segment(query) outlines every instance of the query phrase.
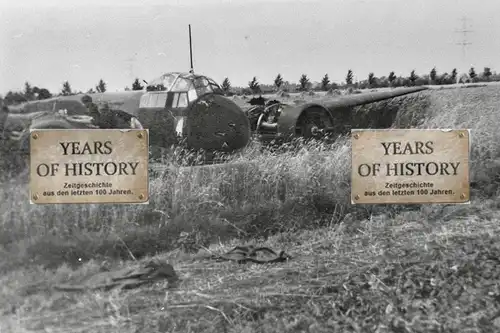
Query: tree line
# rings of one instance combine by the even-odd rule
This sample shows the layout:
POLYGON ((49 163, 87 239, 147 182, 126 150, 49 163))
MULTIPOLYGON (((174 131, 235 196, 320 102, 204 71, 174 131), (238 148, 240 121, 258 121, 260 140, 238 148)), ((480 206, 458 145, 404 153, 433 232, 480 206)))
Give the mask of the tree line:
MULTIPOLYGON (((10 105, 22 103, 30 101, 49 99, 50 98, 60 96, 67 96, 84 93, 82 91, 74 90, 71 85, 68 81, 63 81, 61 89, 58 93, 52 93, 47 89, 34 86, 28 82, 25 82, 23 91, 9 91, 3 98, 4 104, 10 105)), ((105 81, 102 79, 100 79, 95 87, 88 90, 87 93, 91 94, 98 92, 104 92, 107 90, 105 81)))
POLYGON ((418 75, 415 70, 412 70, 407 77, 401 76, 397 76, 393 70, 386 76, 377 77, 373 72, 369 73, 366 79, 358 81, 354 81, 354 73, 352 69, 349 69, 345 77, 345 81, 340 83, 332 82, 326 73, 320 81, 314 84, 306 74, 302 74, 297 83, 292 83, 284 80, 280 73, 276 76, 272 85, 260 84, 257 77, 253 77, 248 83, 247 87, 232 87, 229 78, 226 77, 222 83, 221 87, 227 94, 238 93, 250 93, 255 94, 276 91, 292 92, 309 91, 327 91, 333 89, 343 89, 351 87, 357 89, 413 86, 432 85, 446 85, 458 83, 466 83, 496 81, 500 81, 500 74, 494 74, 490 67, 484 67, 483 72, 477 73, 474 67, 470 68, 468 73, 459 76, 456 67, 449 72, 439 73, 435 66, 428 74, 418 75))
MULTIPOLYGON (((463 74, 459 77, 456 67, 449 72, 440 73, 434 66, 428 74, 419 75, 413 69, 407 77, 397 76, 393 70, 386 76, 377 77, 373 72, 369 73, 366 79, 359 81, 354 81, 354 73, 352 69, 348 70, 344 82, 338 83, 331 81, 327 73, 320 81, 314 84, 306 74, 302 74, 297 83, 285 81, 281 74, 277 74, 272 84, 261 84, 255 76, 249 81, 247 87, 232 87, 230 80, 226 77, 220 86, 226 94, 255 94, 278 91, 290 92, 303 91, 327 91, 333 89, 343 89, 351 87, 355 89, 411 86, 434 85, 446 85, 460 83, 500 81, 500 74, 493 73, 490 67, 484 67, 483 72, 477 73, 474 67, 470 68, 467 74, 463 74)), ((32 85, 26 81, 23 91, 9 91, 3 99, 5 104, 10 105, 36 100, 41 100, 59 96, 68 96, 82 93, 82 91, 74 90, 69 82, 65 81, 58 93, 53 94, 47 89, 32 85)), ((104 80, 100 79, 97 84, 86 92, 88 94, 105 92, 108 88, 104 80)), ((132 83, 131 88, 125 86, 125 90, 143 90, 143 86, 137 77, 132 83)))

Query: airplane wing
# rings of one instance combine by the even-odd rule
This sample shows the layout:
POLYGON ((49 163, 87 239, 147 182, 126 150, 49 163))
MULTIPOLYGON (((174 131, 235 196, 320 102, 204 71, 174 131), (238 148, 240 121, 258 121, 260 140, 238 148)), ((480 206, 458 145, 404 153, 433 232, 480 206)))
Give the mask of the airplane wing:
POLYGON ((323 103, 331 112, 337 108, 352 107, 376 102, 397 97, 429 89, 424 86, 418 87, 398 88, 392 90, 384 91, 368 92, 364 92, 359 94, 355 94, 343 96, 333 100, 323 103))
POLYGON ((283 109, 277 122, 277 128, 279 135, 284 136, 295 135, 302 130, 300 136, 310 136, 312 127, 326 132, 335 133, 343 133, 349 128, 359 126, 374 126, 379 127, 387 123, 392 123, 392 119, 396 116, 392 110, 382 110, 381 114, 373 115, 355 115, 352 111, 353 107, 364 105, 418 92, 429 89, 426 87, 412 87, 408 88, 398 88, 385 91, 367 92, 338 97, 333 99, 317 102, 306 103, 302 105, 290 106, 283 109), (381 119, 374 124, 368 120, 379 118, 381 119))
POLYGON ((142 91, 127 91, 123 92, 110 92, 91 94, 92 100, 96 105, 101 105, 105 103, 109 105, 110 109, 119 110, 123 111, 129 114, 137 117, 141 96, 145 93, 142 91))

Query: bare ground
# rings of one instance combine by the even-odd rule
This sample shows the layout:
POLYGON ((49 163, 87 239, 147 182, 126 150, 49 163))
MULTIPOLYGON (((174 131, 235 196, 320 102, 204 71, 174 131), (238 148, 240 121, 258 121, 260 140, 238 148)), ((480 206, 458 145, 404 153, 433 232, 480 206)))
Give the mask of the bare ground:
MULTIPOLYGON (((165 282, 131 291, 76 294, 51 291, 50 287, 73 276, 85 276, 100 269, 96 262, 88 262, 75 271, 64 266, 52 271, 37 267, 27 270, 10 272, 1 278, 3 313, 0 319, 1 332, 291 332, 492 332, 500 328, 500 269, 498 265, 500 245, 497 239, 500 219, 494 200, 471 207, 448 207, 448 217, 441 221, 429 220, 423 213, 409 212, 394 218, 382 216, 359 222, 347 221, 336 226, 296 234, 282 233, 267 240, 266 245, 287 250, 294 257, 288 263, 262 266, 253 264, 217 263, 204 259, 204 252, 192 257, 173 253, 162 254, 157 257, 171 261, 182 280, 177 287, 169 288, 165 282)), ((217 252, 229 249, 234 243, 210 247, 210 251, 217 252)), ((116 266, 133 264, 116 262, 116 266)))

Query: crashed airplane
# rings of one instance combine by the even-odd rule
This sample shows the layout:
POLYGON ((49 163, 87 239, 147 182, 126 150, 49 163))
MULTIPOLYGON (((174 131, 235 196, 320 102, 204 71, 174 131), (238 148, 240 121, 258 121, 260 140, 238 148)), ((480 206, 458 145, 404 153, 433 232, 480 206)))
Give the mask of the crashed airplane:
POLYGON ((152 146, 168 147, 179 144, 183 139, 189 148, 199 150, 231 152, 245 147, 250 139, 250 124, 245 114, 233 101, 224 97, 220 86, 207 76, 190 73, 171 72, 163 75, 149 83, 144 91, 111 92, 65 96, 25 103, 17 106, 9 107, 9 114, 5 126, 7 138, 19 141, 21 150, 28 150, 29 136, 29 129, 68 129, 91 128, 114 128, 108 123, 104 124, 91 115, 85 103, 89 98, 99 107, 100 119, 120 118, 126 121, 131 128, 148 128, 150 133, 150 142, 152 146))
POLYGON ((262 142, 275 141, 283 142, 297 137, 321 139, 326 136, 331 137, 343 131, 344 125, 350 121, 349 114, 352 107, 367 104, 416 92, 426 89, 425 87, 401 88, 383 92, 370 92, 343 97, 323 103, 307 103, 300 105, 289 105, 279 102, 252 108, 246 112, 231 99, 225 96, 219 84, 207 76, 194 73, 192 59, 191 36, 191 29, 189 25, 191 68, 190 72, 168 72, 149 82, 142 91, 110 92, 61 96, 49 99, 28 102, 20 105, 9 107, 9 114, 4 126, 4 139, 18 142, 17 147, 22 156, 29 156, 29 137, 30 129, 73 129, 96 128, 149 128, 150 145, 167 148, 181 144, 191 150, 198 151, 202 150, 210 156, 217 152, 231 153, 239 151, 247 146, 253 134, 262 142), (89 109, 90 101, 97 106, 96 114, 92 114, 89 109))
POLYGON ((6 139, 18 140, 21 152, 29 153, 29 129, 70 129, 93 128, 113 128, 113 125, 100 123, 90 114, 85 103, 89 95, 101 114, 99 119, 119 118, 124 120, 130 128, 144 128, 149 129, 151 145, 161 147, 184 144, 188 149, 230 153, 238 151, 247 146, 251 139, 253 133, 264 142, 275 140, 284 141, 297 137, 321 139, 339 133, 347 120, 344 114, 352 107, 380 101, 420 91, 427 88, 403 88, 382 92, 370 92, 342 97, 322 103, 316 102, 294 106, 278 102, 265 106, 258 106, 244 112, 235 102, 225 96, 219 85, 209 77, 192 73, 172 72, 162 75, 148 84, 144 91, 109 92, 86 95, 61 96, 49 99, 30 102, 16 106, 9 107, 9 115, 5 124, 6 139))

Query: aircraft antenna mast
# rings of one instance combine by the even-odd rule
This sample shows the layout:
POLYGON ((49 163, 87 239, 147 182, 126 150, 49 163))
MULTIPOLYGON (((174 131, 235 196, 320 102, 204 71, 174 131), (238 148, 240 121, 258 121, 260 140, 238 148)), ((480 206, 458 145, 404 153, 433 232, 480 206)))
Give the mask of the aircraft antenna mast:
POLYGON ((191 26, 189 23, 189 38, 190 56, 190 73, 194 73, 193 61, 192 46, 191 30, 191 26))

